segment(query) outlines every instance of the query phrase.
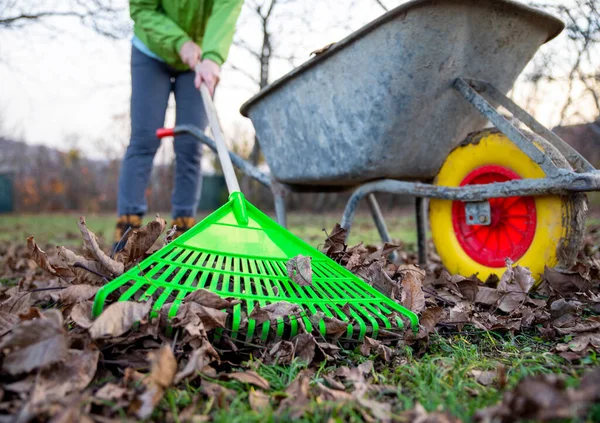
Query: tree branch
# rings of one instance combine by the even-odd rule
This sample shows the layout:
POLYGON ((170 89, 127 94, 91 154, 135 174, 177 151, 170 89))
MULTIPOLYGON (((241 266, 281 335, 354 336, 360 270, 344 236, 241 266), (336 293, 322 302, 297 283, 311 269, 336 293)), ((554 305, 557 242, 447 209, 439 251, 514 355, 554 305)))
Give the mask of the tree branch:
POLYGON ((76 12, 65 12, 49 11, 32 14, 22 14, 10 17, 4 18, 0 18, 0 25, 9 26, 19 21, 25 20, 30 21, 35 20, 39 20, 48 17, 74 17, 83 18, 87 16, 76 12))
POLYGON ((387 12, 388 10, 389 12, 389 8, 383 4, 384 3, 380 0, 374 0, 382 9, 383 7, 383 10, 387 12))
POLYGON ((244 76, 251 80, 251 81, 259 86, 260 82, 257 78, 247 71, 246 70, 239 67, 228 61, 227 65, 233 70, 240 73, 244 76))

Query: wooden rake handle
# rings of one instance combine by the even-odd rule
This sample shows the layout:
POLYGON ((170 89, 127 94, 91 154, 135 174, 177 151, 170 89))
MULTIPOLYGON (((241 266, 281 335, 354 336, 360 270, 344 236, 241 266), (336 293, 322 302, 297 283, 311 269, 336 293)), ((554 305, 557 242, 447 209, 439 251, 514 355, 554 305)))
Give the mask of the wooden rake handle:
POLYGON ((241 192, 237 178, 230 158, 228 149, 225 143, 222 131, 214 105, 213 100, 208 89, 205 84, 201 84, 200 90, 204 105, 205 111, 207 115, 212 134, 216 144, 218 156, 226 181, 229 193, 230 195, 234 192, 241 192))

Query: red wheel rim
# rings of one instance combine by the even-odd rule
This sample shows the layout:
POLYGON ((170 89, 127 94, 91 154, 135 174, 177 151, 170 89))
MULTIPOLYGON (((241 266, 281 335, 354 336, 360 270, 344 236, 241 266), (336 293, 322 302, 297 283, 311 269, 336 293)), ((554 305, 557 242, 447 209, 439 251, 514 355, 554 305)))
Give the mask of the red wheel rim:
MULTIPOLYGON (((491 225, 467 225, 464 202, 454 201, 452 208, 452 218, 454 231, 461 246, 472 259, 483 265, 491 267, 505 267, 505 259, 510 258, 513 262, 521 258, 530 247, 536 231, 536 212, 535 201, 533 197, 490 198, 491 220, 491 225)), ((507 168, 495 165, 486 165, 474 170, 466 176, 460 186, 498 182, 504 182, 516 179, 521 179, 519 175, 507 168)))

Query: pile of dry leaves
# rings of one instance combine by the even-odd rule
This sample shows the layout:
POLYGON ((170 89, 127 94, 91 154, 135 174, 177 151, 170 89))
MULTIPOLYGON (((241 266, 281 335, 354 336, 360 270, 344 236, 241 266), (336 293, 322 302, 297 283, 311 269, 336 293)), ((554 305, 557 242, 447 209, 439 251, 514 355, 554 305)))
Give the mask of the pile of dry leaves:
MULTIPOLYGON (((25 247, 12 246, 2 253, 1 266, 3 277, 20 277, 17 285, 0 287, 0 421, 52 420, 57 422, 94 421, 105 422, 115 418, 148 419, 166 395, 172 387, 193 387, 197 394, 177 416, 182 421, 208 421, 211 409, 228 407, 236 393, 218 382, 235 380, 252 386, 248 400, 253 410, 273 409, 274 415, 289 418, 303 416, 315 398, 322 404, 352 404, 366 421, 457 421, 442 413, 428 413, 419 405, 402 415, 393 415, 390 403, 381 400, 382 395, 397 395, 401 387, 381 385, 373 377, 373 359, 380 365, 392 365, 402 345, 412 345, 417 353, 426 350, 432 332, 462 331, 466 324, 481 330, 520 332, 525 330, 538 331, 546 340, 570 338, 568 343, 555 342, 555 352, 573 363, 600 346, 600 262, 594 240, 589 238, 576 266, 571 270, 546 269, 543 282, 537 286, 527 269, 515 265, 501 277, 481 282, 474 276, 448 275, 433 254, 427 270, 414 265, 414 258, 403 254, 405 264, 397 265, 386 259, 399 246, 385 245, 381 248, 359 245, 350 248, 344 244, 345 232, 337 225, 327 238, 324 248, 327 255, 408 308, 420 314, 420 332, 407 331, 402 338, 384 341, 367 338, 358 346, 339 341, 348 324, 332 318, 328 323, 327 338, 302 330, 292 339, 238 341, 232 342, 223 331, 237 299, 221 297, 203 289, 188 295, 172 321, 172 336, 166 336, 166 313, 150 318, 150 302, 114 302, 96 320, 91 319, 92 300, 99 288, 169 241, 170 233, 162 240, 165 221, 159 218, 131 234, 123 251, 106 255, 82 218, 78 224, 84 243, 82 256, 61 246, 48 256, 30 236, 25 247), (256 372, 261 365, 290 364, 295 358, 310 364, 283 392, 273 394, 271 385, 256 372), (358 366, 347 366, 342 353, 349 347, 372 359, 358 366), (328 362, 335 371, 314 373, 322 362, 328 362)), ((600 399, 600 372, 587 373, 578 389, 566 388, 560 378, 547 376, 527 378, 505 395, 501 404, 479 412, 475 418, 484 421, 513 421, 515 417, 543 420, 573 416, 600 399)), ((296 305, 282 302, 255 309, 249 317, 260 323, 300 313, 296 305)), ((287 265, 291 279, 310 285, 310 264, 300 256, 287 265)), ((161 420, 175 419, 169 408, 161 411, 161 420)))

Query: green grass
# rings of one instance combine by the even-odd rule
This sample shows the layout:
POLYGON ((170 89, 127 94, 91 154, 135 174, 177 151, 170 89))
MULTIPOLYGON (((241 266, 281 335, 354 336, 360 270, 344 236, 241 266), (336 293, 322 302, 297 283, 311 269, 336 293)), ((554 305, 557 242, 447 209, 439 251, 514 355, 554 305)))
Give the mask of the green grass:
MULTIPOLYGON (((426 353, 417 357, 411 348, 406 347, 400 350, 400 354, 391 364, 375 360, 375 368, 371 375, 373 383, 396 386, 396 392, 370 396, 374 400, 391 404, 394 416, 400 416, 403 411, 411 410, 417 401, 428 411, 443 410, 464 421, 470 421, 477 410, 496 404, 502 397, 504 390, 511 389, 525 376, 547 373, 563 374, 568 386, 577 386, 584 370, 582 366, 573 366, 560 357, 549 352, 550 345, 534 335, 503 335, 491 332, 478 332, 470 335, 462 334, 432 337, 426 353), (473 370, 496 370, 500 364, 506 369, 506 386, 500 390, 496 382, 486 386, 481 385, 470 372, 473 370)), ((233 423, 238 422, 286 422, 292 420, 286 412, 276 413, 276 402, 271 398, 271 407, 259 412, 253 411, 247 400, 251 387, 238 382, 226 382, 211 380, 235 391, 237 397, 226 407, 216 407, 211 398, 205 398, 197 404, 197 412, 207 412, 215 422, 233 423)), ((293 421, 308 422, 332 421, 347 422, 360 422, 365 420, 354 403, 337 403, 325 402, 321 399, 312 399, 303 416, 293 421)), ((257 365, 257 372, 271 383, 270 397, 281 397, 285 389, 305 367, 304 363, 296 361, 289 365, 278 366, 257 365)), ((158 420, 165 417, 164 410, 181 412, 188 405, 199 390, 193 386, 188 386, 187 390, 171 389, 171 395, 165 399, 154 416, 158 420)), ((367 359, 355 351, 345 351, 343 361, 354 367, 367 359)), ((311 383, 324 382, 322 375, 334 371, 335 367, 323 365, 317 372, 311 383)), ((600 415, 600 407, 596 406, 589 411, 587 421, 592 421, 600 415)), ((598 365, 596 358, 589 356, 587 364, 598 365)))
MULTIPOLYGON (((80 243, 81 237, 77 224, 80 215, 73 213, 60 213, 54 214, 44 213, 38 214, 3 215, 0 221, 0 241, 19 242, 24 242, 27 237, 33 235, 38 243, 42 244, 71 245, 76 245, 80 243)), ((99 236, 101 241, 111 241, 116 221, 115 217, 111 215, 86 215, 86 222, 89 228, 99 236)))
MULTIPOLYGON (((55 214, 46 213, 42 214, 3 215, 0 221, 0 241, 18 242, 23 241, 32 234, 40 245, 48 244, 63 245, 78 245, 81 239, 77 225, 80 214, 72 213, 65 213, 55 214)), ((326 238, 324 228, 329 233, 335 224, 341 220, 341 214, 313 214, 308 213, 289 213, 288 218, 288 229, 315 247, 322 243, 326 238)), ((416 232, 414 220, 409 211, 400 211, 386 213, 386 221, 389 231, 394 239, 412 243, 416 241, 416 232)), ((366 244, 375 244, 380 243, 379 235, 369 214, 358 214, 354 222, 349 240, 351 245, 362 241, 366 244)), ((108 214, 90 214, 85 216, 87 225, 99 238, 106 245, 111 244, 116 220, 114 215, 108 214)), ((169 225, 170 221, 169 213, 161 213, 169 225)), ((145 222, 149 221, 153 217, 146 217, 145 222)), ((202 215, 200 219, 206 216, 202 215)))

